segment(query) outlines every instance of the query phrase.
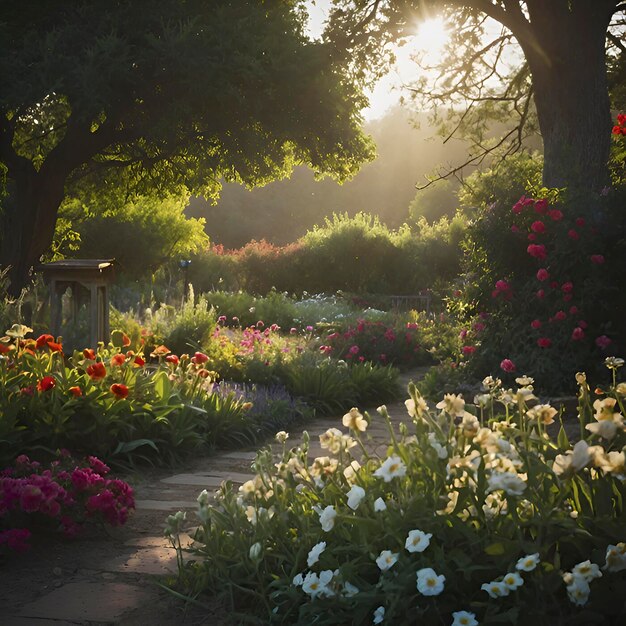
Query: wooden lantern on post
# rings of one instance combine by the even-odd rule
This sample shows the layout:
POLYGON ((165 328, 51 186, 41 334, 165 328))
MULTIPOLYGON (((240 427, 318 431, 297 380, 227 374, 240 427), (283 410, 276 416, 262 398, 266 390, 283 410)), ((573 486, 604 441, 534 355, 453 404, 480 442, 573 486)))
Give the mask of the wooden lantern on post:
POLYGON ((40 265, 37 269, 43 273, 44 281, 49 284, 50 294, 50 331, 54 336, 65 335, 69 327, 75 330, 79 325, 79 320, 82 310, 86 309, 88 313, 88 336, 80 339, 89 342, 89 346, 95 348, 100 341, 108 343, 110 334, 109 319, 109 287, 114 279, 114 259, 68 259, 40 265), (65 306, 63 298, 69 296, 65 306))

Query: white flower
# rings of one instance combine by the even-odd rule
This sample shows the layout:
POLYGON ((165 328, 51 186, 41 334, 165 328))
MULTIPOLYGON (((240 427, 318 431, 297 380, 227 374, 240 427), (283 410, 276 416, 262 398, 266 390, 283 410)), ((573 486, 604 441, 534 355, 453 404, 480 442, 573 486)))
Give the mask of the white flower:
POLYGON ((257 542, 250 547, 249 554, 249 558, 254 561, 258 560, 260 558, 262 551, 262 547, 261 543, 257 542))
POLYGON ((349 483, 353 483, 356 479, 357 473, 361 466, 359 462, 353 459, 350 464, 343 470, 343 474, 346 479, 349 483))
POLYGON ((491 581, 491 582, 482 584, 480 589, 486 591, 491 598, 495 598, 502 597, 509 595, 510 591, 509 589, 503 582, 491 581))
POLYGON ((574 473, 587 465, 591 461, 592 457, 589 447, 586 441, 582 440, 577 442, 572 450, 567 452, 566 455, 557 455, 553 464, 553 470, 555 474, 560 475, 567 473, 574 473))
POLYGON ((374 472, 374 476, 381 478, 386 482, 390 482, 394 477, 403 477, 406 473, 406 467, 400 458, 394 455, 395 456, 388 457, 380 467, 374 472))
POLYGON ((524 584, 524 580, 523 579, 518 572, 510 572, 505 575, 502 582, 507 588, 511 590, 515 590, 524 584))
POLYGON ((554 416, 556 416, 558 412, 555 408, 547 404, 538 404, 525 413, 529 419, 534 420, 544 425, 549 425, 554 423, 554 416))
POLYGON ((516 474, 509 472, 492 472, 488 479, 488 492, 502 490, 509 495, 521 495, 526 488, 526 483, 516 474))
POLYGON ((475 618, 475 614, 465 611, 459 611, 451 613, 454 619, 451 626, 478 626, 479 622, 475 618))
POLYGON ((529 572, 534 570, 540 562, 539 553, 534 553, 523 557, 518 560, 515 566, 517 570, 522 571, 529 572))
POLYGON ((344 597, 349 597, 347 598, 353 597, 358 594, 360 590, 354 585, 346 581, 343 586, 343 593, 344 597))
POLYGON ((302 588, 304 592, 314 598, 321 596, 330 594, 327 586, 332 578, 332 573, 330 570, 326 570, 321 572, 319 576, 313 572, 308 572, 303 581, 302 588))
POLYGON ((343 450, 347 450, 356 445, 356 441, 352 437, 345 435, 337 428, 331 428, 319 436, 320 444, 322 448, 328 449, 331 453, 336 454, 343 450))
POLYGON ((406 399, 405 404, 409 416, 413 418, 421 417, 428 409, 428 405, 424 399, 420 396, 418 396, 417 403, 412 399, 406 399))
POLYGON ((573 568, 572 573, 575 576, 580 576, 589 582, 596 578, 602 577, 602 573, 598 565, 593 563, 589 560, 579 563, 573 568))
POLYGON ((333 505, 328 505, 322 510, 318 507, 314 507, 319 516, 319 520, 323 531, 328 532, 334 527, 335 521, 337 514, 333 505))
POLYGON ((304 579, 302 573, 298 573, 292 580, 292 584, 297 587, 298 586, 302 586, 304 581, 304 579))
POLYGON ((616 545, 611 545, 607 546, 604 570, 611 572, 617 572, 626 569, 626 542, 621 542, 616 545))
POLYGON ((285 443, 288 438, 289 438, 289 434, 285 431, 280 431, 275 434, 275 440, 279 443, 285 443))
POLYGON ((347 493, 347 504, 352 510, 356 510, 365 496, 365 490, 361 487, 357 485, 353 485, 347 493))
POLYGON ((527 387, 533 384, 534 383, 534 379, 525 375, 522 376, 517 378, 516 377, 515 381, 517 384, 523 387, 527 387))
POLYGON ((422 568, 416 572, 417 580, 417 589, 422 595, 429 596, 439 595, 444 589, 445 575, 437 575, 432 568, 422 568))
POLYGON ((205 489, 198 495, 197 499, 197 503, 198 502, 200 506, 207 506, 209 502, 210 498, 210 496, 209 492, 205 489))
POLYGON ((326 542, 319 542, 309 551, 307 559, 307 564, 309 568, 319 561, 319 557, 326 547, 326 542))
POLYGON ((377 558, 376 563, 381 571, 387 571, 397 562, 398 558, 398 553, 394 553, 389 550, 383 550, 377 558))
POLYGON ((578 606, 584 606, 588 600, 590 592, 590 587, 588 582, 584 577, 571 574, 564 576, 568 596, 571 602, 578 606))
POLYGON ((374 505, 374 511, 377 512, 381 512, 386 510, 387 508, 385 501, 380 497, 375 500, 374 505))
POLYGON ((438 458, 443 459, 447 458, 448 454, 446 447, 439 443, 437 440, 435 433, 431 432, 428 435, 428 439, 430 444, 432 448, 436 451, 438 458))
POLYGON ((375 624, 379 624, 383 622, 385 613, 385 609, 383 606, 379 606, 374 612, 373 619, 373 623, 375 624))
POLYGON ((359 412, 357 408, 352 408, 348 413, 343 416, 342 422, 345 427, 350 428, 355 431, 359 431, 364 432, 367 428, 368 424, 366 420, 363 415, 359 412))
POLYGON ((435 408, 443 410, 453 417, 463 417, 466 415, 465 406, 465 402, 461 395, 449 394, 445 394, 444 399, 437 404, 435 408))
POLYGON ((477 418, 473 415, 469 413, 464 413, 462 420, 459 426, 464 436, 470 438, 475 436, 480 428, 480 424, 477 418))
POLYGON ((423 552, 429 545, 432 534, 430 533, 425 533, 420 530, 417 529, 409 531, 405 544, 406 550, 412 553, 417 552, 423 552))
POLYGON ((586 425, 585 429, 598 436, 607 440, 613 439, 617 433, 618 423, 614 421, 602 420, 601 421, 593 422, 586 425))

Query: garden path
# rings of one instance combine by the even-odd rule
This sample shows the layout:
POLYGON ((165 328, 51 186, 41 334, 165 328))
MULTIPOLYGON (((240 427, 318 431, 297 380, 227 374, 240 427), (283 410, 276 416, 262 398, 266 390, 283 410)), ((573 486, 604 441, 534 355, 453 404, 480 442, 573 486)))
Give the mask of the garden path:
MULTIPOLYGON (((29 554, 10 557, 0 567, 0 625, 8 626, 120 625, 124 626, 214 625, 226 624, 227 616, 219 605, 209 611, 191 605, 185 610, 182 603, 157 584, 177 570, 175 553, 162 533, 166 516, 178 510, 186 510, 191 521, 197 508, 196 497, 203 488, 213 492, 226 479, 239 484, 253 477, 250 465, 256 453, 253 449, 223 453, 194 460, 173 474, 164 470, 149 470, 126 478, 135 490, 137 510, 127 524, 105 537, 95 533, 73 541, 45 538, 35 543, 29 554)), ((319 445, 318 435, 332 427, 341 427, 341 417, 315 419, 306 428, 311 436, 310 457, 326 455, 319 445)), ((383 455, 389 438, 386 425, 375 419, 368 429, 370 450, 383 455)), ((407 419, 404 398, 387 406, 394 426, 407 419)), ((428 368, 420 368, 401 375, 401 384, 405 388, 409 381, 422 377, 428 368)), ((288 443, 296 445, 302 441, 292 432, 288 443)))

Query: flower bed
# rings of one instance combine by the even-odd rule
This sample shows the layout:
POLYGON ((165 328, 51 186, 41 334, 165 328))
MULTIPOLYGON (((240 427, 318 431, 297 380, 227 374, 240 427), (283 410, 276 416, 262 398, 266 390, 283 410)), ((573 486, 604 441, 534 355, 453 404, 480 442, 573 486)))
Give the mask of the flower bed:
MULTIPOLYGON (((346 431, 332 428, 319 438, 328 455, 308 461, 308 436, 300 446, 289 449, 287 432, 276 435, 284 449, 278 463, 268 449, 260 453, 255 462, 256 478, 237 489, 228 483, 218 492, 215 506, 204 491, 198 498, 199 526, 189 551, 195 557, 182 565, 177 589, 196 598, 201 592, 221 593, 233 606, 264 623, 321 624, 413 623, 436 624, 599 624, 616 623, 625 612, 626 582, 626 471, 624 417, 625 383, 616 383, 622 359, 606 359, 614 377, 610 386, 598 388, 594 400, 584 374, 579 374, 579 440, 573 445, 563 428, 554 436, 546 434, 559 422, 558 409, 535 402, 532 379, 519 377, 516 389, 504 389, 500 380, 489 378, 484 381, 485 391, 469 406, 460 396, 450 395, 431 408, 412 385, 406 405, 410 421, 395 435, 384 405, 374 417, 353 409, 342 418, 346 431), (366 452, 367 427, 374 420, 383 420, 390 425, 390 444, 383 459, 366 452)), ((186 521, 181 513, 168 518, 168 532, 185 559, 177 535, 186 521)))

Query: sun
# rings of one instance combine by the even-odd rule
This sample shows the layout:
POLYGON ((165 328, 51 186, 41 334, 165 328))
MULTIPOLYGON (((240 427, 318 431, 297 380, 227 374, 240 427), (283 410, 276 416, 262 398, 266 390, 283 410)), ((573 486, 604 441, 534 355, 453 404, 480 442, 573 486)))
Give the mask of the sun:
POLYGON ((434 55, 440 55, 449 37, 449 33, 445 21, 442 17, 438 16, 419 22, 417 26, 417 31, 412 43, 412 48, 434 55))

